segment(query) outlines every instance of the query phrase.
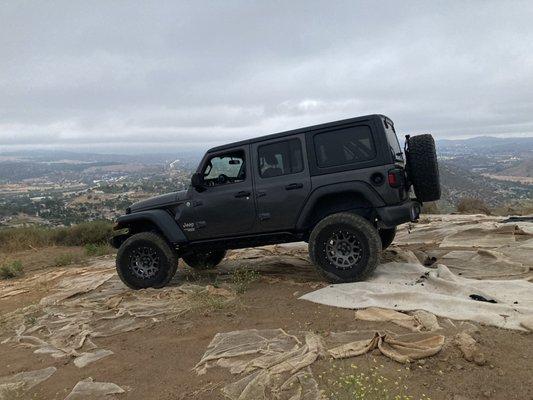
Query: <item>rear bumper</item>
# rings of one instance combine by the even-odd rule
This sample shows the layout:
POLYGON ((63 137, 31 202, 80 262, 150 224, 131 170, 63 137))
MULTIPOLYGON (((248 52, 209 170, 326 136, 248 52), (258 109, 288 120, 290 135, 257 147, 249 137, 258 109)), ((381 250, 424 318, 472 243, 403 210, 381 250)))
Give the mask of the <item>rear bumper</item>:
POLYGON ((404 223, 415 221, 419 218, 421 205, 415 201, 409 200, 401 204, 392 206, 380 207, 376 209, 379 219, 378 224, 380 228, 391 228, 404 223))

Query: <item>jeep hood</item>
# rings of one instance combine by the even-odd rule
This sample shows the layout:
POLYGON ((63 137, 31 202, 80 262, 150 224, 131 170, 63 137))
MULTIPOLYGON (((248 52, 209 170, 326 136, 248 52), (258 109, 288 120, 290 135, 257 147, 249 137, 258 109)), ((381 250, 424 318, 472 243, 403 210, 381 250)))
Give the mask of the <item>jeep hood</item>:
POLYGON ((174 192, 170 193, 149 198, 132 204, 129 208, 132 213, 135 212, 151 209, 163 208, 163 207, 176 204, 186 199, 187 195, 187 190, 181 190, 183 191, 174 192))

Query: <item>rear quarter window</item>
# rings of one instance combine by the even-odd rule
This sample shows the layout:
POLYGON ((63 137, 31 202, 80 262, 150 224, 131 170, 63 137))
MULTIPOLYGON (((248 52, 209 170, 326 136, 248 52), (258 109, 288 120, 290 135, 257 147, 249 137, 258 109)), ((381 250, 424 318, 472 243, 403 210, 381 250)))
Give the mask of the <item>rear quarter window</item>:
POLYGON ((364 125, 360 125, 316 134, 313 139, 317 163, 319 167, 323 168, 372 160, 376 157, 376 150, 372 135, 371 127, 364 125))

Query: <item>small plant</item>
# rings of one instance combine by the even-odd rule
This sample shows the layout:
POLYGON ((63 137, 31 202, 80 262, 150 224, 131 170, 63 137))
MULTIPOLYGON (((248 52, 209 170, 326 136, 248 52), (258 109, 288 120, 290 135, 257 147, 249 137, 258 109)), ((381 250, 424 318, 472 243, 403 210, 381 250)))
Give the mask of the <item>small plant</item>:
POLYGON ((21 262, 17 260, 14 261, 8 262, 7 262, 1 265, 0 268, 0 278, 3 279, 10 279, 18 277, 22 275, 23 275, 23 266, 21 262))
POLYGON ((189 299, 193 302, 194 306, 193 308, 199 309, 206 312, 209 312, 221 310, 227 307, 229 300, 221 296, 216 295, 212 294, 205 290, 201 290, 190 294, 189 299))
POLYGON ((105 244, 97 244, 89 243, 84 246, 85 252, 87 256, 100 256, 108 254, 112 251, 109 245, 105 244))
POLYGON ((59 255, 55 258, 54 262, 54 266, 60 267, 61 266, 66 266, 74 263, 80 261, 80 257, 73 254, 67 253, 59 255))
POLYGON ((37 319, 34 315, 28 314, 30 315, 25 315, 24 318, 25 325, 30 326, 36 325, 35 324, 37 320, 37 319))
POLYGON ((258 272, 254 270, 246 268, 239 268, 234 271, 233 276, 233 284, 235 285, 235 289, 237 293, 242 293, 246 292, 251 284, 252 283, 258 280, 260 276, 258 272))

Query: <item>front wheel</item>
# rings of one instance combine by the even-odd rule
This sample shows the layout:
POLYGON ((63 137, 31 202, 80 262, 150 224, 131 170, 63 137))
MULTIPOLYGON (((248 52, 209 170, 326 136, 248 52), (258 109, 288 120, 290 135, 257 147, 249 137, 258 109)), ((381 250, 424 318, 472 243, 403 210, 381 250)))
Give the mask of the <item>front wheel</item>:
POLYGON ((176 254, 162 237, 155 233, 149 232, 142 232, 131 236, 122 244, 118 251, 116 259, 116 266, 117 272, 121 280, 129 287, 133 289, 152 288, 160 288, 168 284, 177 271, 178 261, 176 254))
POLYGON ((198 270, 202 270, 211 269, 215 267, 222 261, 226 254, 226 250, 210 250, 208 251, 194 251, 188 254, 183 255, 182 258, 190 267, 198 270))
POLYGON ((377 230, 372 224, 362 217, 352 213, 339 213, 328 216, 318 223, 311 233, 309 241, 309 254, 319 273, 331 283, 338 283, 360 281, 367 279, 376 268, 382 248, 381 240, 377 230))

